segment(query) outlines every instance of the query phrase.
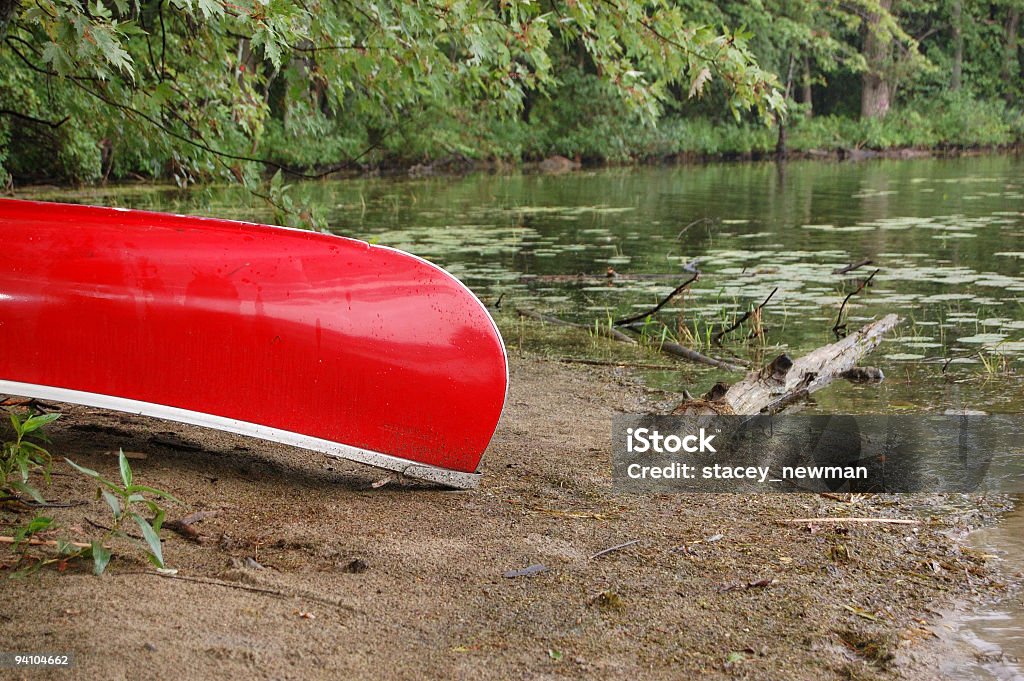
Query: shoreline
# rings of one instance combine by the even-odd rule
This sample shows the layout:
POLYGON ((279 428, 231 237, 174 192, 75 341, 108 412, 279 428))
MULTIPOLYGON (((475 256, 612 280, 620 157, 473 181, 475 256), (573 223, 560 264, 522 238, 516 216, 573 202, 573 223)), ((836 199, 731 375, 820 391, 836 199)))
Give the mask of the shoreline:
MULTIPOLYGON (((315 179, 298 177, 295 173, 318 173, 318 168, 297 168, 283 174, 296 181, 351 180, 379 178, 392 179, 440 177, 463 177, 475 174, 530 174, 561 175, 579 171, 621 168, 670 167, 697 167, 719 164, 816 161, 827 162, 860 162, 874 160, 950 159, 1000 155, 1019 155, 1024 153, 1024 142, 1005 145, 977 146, 968 147, 955 145, 924 148, 902 146, 876 149, 839 147, 827 149, 789 150, 781 157, 773 151, 727 152, 711 153, 688 152, 668 155, 641 156, 622 162, 604 160, 570 159, 557 155, 538 160, 471 159, 464 156, 447 156, 415 163, 386 163, 336 171, 315 179)), ((14 197, 20 191, 32 191, 37 189, 78 190, 92 187, 175 186, 169 178, 136 177, 82 184, 62 183, 44 179, 11 184, 0 191, 3 196, 14 197)), ((197 182, 189 187, 214 186, 224 184, 222 180, 197 182)), ((274 174, 271 168, 261 175, 267 180, 274 174)))
POLYGON ((939 623, 939 645, 960 663, 947 663, 942 671, 945 676, 952 676, 956 671, 955 679, 991 678, 1001 681, 1014 681, 1024 676, 1024 658, 1014 654, 1021 649, 1020 638, 1004 626, 1008 616, 1019 621, 1024 611, 1024 554, 1020 549, 1021 541, 1018 533, 1024 522, 1024 497, 1017 495, 1011 508, 1000 514, 993 521, 967 533, 961 540, 966 546, 997 555, 993 570, 1005 584, 1005 588, 994 598, 974 598, 961 601, 945 613, 939 623), (1006 645, 1014 646, 1008 652, 1006 645))
MULTIPOLYGON (((179 668, 186 677, 239 674, 255 678, 330 678, 334 669, 378 679, 385 668, 392 679, 587 674, 616 679, 693 677, 732 678, 737 674, 780 679, 935 678, 937 610, 974 592, 998 593, 998 583, 982 555, 949 536, 973 522, 966 516, 940 516, 905 499, 833 499, 812 495, 619 495, 611 492, 607 427, 614 413, 662 410, 668 397, 645 387, 631 372, 611 367, 568 366, 510 349, 512 380, 507 410, 483 462, 483 483, 477 491, 453 493, 420 486, 372 488, 379 471, 256 440, 114 412, 72 407, 52 426, 53 452, 112 475, 119 446, 132 453, 136 480, 169 491, 184 502, 168 519, 211 510, 194 542, 165 531, 165 558, 184 580, 158 577, 147 568, 136 547, 119 541, 107 575, 95 579, 85 565, 41 572, 19 583, 26 606, 3 608, 0 627, 17 650, 74 650, 79 673, 111 678, 132 669, 179 668), (904 516, 923 517, 922 525, 779 526, 780 518, 853 515, 904 516), (507 576, 537 564, 545 567, 531 576, 507 576)), ((88 540, 106 512, 85 478, 57 474, 48 497, 84 501, 84 505, 53 511, 75 541, 88 540)), ((990 519, 997 508, 988 504, 981 515, 990 519)))

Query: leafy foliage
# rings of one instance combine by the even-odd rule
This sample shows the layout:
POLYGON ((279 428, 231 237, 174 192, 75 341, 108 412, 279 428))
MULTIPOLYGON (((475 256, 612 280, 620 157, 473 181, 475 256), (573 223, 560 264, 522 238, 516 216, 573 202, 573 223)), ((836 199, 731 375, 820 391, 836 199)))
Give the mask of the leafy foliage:
MULTIPOLYGON (((783 122, 786 113, 858 118, 863 80, 870 76, 887 85, 895 110, 917 110, 923 117, 937 113, 931 103, 948 91, 955 67, 963 73, 957 102, 973 102, 987 111, 994 100, 1018 103, 1021 94, 1020 0, 850 0, 761 0, 757 2, 693 0, 428 0, 378 3, 281 0, 0 0, 16 10, 0 31, 0 182, 52 178, 85 183, 105 178, 167 177, 182 185, 215 178, 245 183, 272 205, 283 223, 316 225, 317 219, 289 201, 285 179, 264 182, 263 172, 316 176, 330 171, 392 163, 409 165, 444 158, 533 158, 559 153, 597 160, 626 160, 693 143, 669 134, 710 122, 738 140, 700 149, 704 152, 757 144, 773 135, 757 126, 783 122)), ((1019 106, 1001 111, 1001 124, 980 137, 1007 144, 1021 127, 1019 106)), ((943 145, 974 133, 963 127, 942 134, 945 124, 934 126, 943 145)))
POLYGON ((56 175, 75 180, 93 180, 103 175, 168 175, 181 184, 217 176, 252 182, 264 157, 272 163, 282 135, 332 140, 329 158, 315 154, 296 159, 301 165, 340 167, 366 159, 387 139, 434 110, 456 110, 494 121, 521 112, 528 97, 542 96, 558 84, 560 74, 553 64, 568 52, 583 54, 588 70, 610 85, 621 101, 648 123, 656 120, 678 86, 695 98, 721 80, 730 107, 738 112, 752 107, 764 113, 782 104, 773 76, 757 67, 744 35, 687 23, 682 8, 667 0, 579 2, 440 0, 412 3, 301 3, 290 0, 251 0, 233 4, 219 0, 117 0, 85 4, 76 0, 35 0, 23 4, 7 26, 0 61, 0 95, 20 106, 3 117, 5 131, 17 133, 7 165, 16 176, 56 175), (57 148, 57 155, 32 151, 57 148))
POLYGON ((37 415, 30 415, 23 419, 12 411, 9 415, 14 431, 15 439, 4 443, 0 460, 0 492, 6 495, 26 494, 37 502, 44 501, 39 492, 30 482, 30 474, 34 471, 39 471, 48 485, 51 466, 51 455, 42 445, 48 441, 41 429, 61 416, 57 413, 37 415))

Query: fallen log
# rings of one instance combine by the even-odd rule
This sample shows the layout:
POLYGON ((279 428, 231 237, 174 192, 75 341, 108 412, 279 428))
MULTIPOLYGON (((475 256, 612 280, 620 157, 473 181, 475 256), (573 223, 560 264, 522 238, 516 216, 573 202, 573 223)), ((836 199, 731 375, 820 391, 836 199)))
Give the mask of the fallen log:
MULTIPOLYGON (((516 313, 520 316, 550 324, 573 327, 588 330, 615 341, 631 344, 637 344, 636 340, 612 327, 601 324, 589 326, 568 321, 526 309, 516 309, 516 313)), ((744 367, 711 357, 673 342, 649 341, 645 344, 666 354, 730 371, 743 371, 744 367)))
POLYGON ((667 341, 658 343, 656 342, 650 344, 662 352, 683 358, 698 363, 702 363, 711 366, 729 371, 743 371, 745 367, 704 355, 694 350, 673 342, 667 341))
POLYGON ((821 347, 795 360, 783 354, 760 370, 748 373, 744 379, 726 388, 720 384, 702 399, 685 400, 671 412, 678 415, 723 414, 752 415, 762 413, 776 413, 809 395, 825 387, 851 369, 880 343, 884 335, 900 322, 898 315, 891 314, 867 325, 837 342, 821 347))
POLYGON ((616 341, 631 344, 636 344, 635 340, 620 331, 607 325, 597 324, 590 326, 567 321, 552 316, 546 315, 530 310, 517 308, 516 312, 519 316, 554 325, 566 326, 584 329, 595 332, 599 335, 609 338, 616 341))

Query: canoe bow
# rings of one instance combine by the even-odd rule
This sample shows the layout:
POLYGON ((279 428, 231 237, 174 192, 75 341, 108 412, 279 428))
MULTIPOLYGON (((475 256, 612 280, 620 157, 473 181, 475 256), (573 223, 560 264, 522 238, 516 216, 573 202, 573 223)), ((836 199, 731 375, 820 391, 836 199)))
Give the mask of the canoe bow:
POLYGON ((6 243, 0 254, 0 392, 148 415, 294 445, 460 489, 478 484, 477 468, 504 407, 508 381, 506 352, 495 324, 482 303, 455 277, 422 259, 400 251, 327 234, 233 221, 119 209, 0 199, 0 230, 6 243))

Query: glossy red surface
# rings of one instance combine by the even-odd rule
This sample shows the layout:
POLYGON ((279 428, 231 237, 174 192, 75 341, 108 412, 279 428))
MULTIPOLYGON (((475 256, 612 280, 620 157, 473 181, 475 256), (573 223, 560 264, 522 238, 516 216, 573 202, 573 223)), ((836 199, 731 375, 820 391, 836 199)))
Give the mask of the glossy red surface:
POLYGON ((486 310, 462 284, 435 266, 401 252, 331 235, 237 222, 125 210, 0 199, 0 379, 100 393, 256 423, 459 471, 474 472, 492 435, 504 403, 507 379, 506 360, 501 340, 486 310))

